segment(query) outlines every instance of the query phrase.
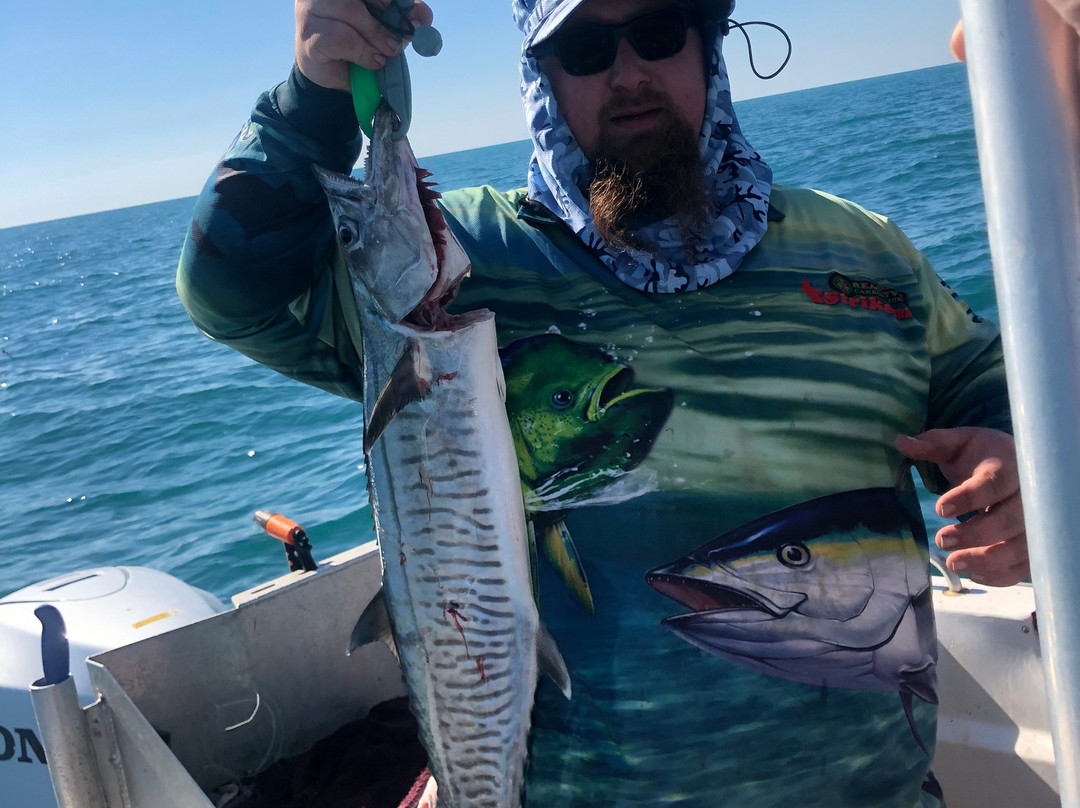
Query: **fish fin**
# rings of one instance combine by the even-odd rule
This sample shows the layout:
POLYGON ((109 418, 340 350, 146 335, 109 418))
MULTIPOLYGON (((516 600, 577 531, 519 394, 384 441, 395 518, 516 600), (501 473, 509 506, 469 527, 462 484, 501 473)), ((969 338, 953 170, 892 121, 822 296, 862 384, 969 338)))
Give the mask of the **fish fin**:
POLYGON ((904 666, 898 671, 901 678, 901 691, 906 692, 930 704, 938 704, 936 668, 935 659, 926 659, 918 667, 912 666, 904 666))
POLYGON ((393 370, 389 379, 377 399, 365 430, 363 450, 367 453, 379 438, 396 415, 409 404, 422 400, 430 390, 429 374, 424 374, 425 364, 419 340, 410 339, 406 348, 393 370))
POLYGON ((932 771, 928 771, 924 782, 921 788, 922 791, 937 799, 943 807, 945 803, 944 793, 942 787, 932 771))
POLYGON ((369 603, 354 627, 346 653, 350 656, 356 649, 375 642, 381 642, 388 646, 400 662, 400 658, 394 640, 385 598, 384 591, 381 587, 369 603))
POLYGON ((912 692, 908 690, 901 690, 899 694, 906 718, 913 737, 921 750, 929 757, 929 753, 918 731, 914 718, 912 692))
POLYGON ((559 520, 542 528, 540 546, 549 562, 554 566, 564 584, 573 596, 591 616, 595 614, 595 605, 585 571, 573 540, 563 520, 559 520))
POLYGON ((567 700, 571 698, 571 684, 568 670, 554 639, 542 621, 538 627, 537 648, 538 659, 540 670, 551 678, 567 700))
POLYGON ((538 563, 535 521, 531 519, 527 521, 530 575, 533 599, 539 609, 539 594, 538 563))

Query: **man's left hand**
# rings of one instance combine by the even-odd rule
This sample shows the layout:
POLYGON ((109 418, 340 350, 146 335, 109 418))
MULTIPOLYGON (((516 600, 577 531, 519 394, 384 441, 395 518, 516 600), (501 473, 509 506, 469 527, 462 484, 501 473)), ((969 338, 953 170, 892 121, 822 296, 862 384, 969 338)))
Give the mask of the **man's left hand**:
POLYGON ((1031 576, 1014 440, 1008 433, 979 426, 931 430, 914 437, 899 437, 896 442, 897 449, 910 460, 933 462, 953 487, 938 499, 935 511, 944 518, 954 518, 964 514, 975 513, 969 520, 944 526, 936 535, 936 545, 951 553, 946 563, 954 572, 967 574, 974 582, 992 586, 1010 586, 1031 576))

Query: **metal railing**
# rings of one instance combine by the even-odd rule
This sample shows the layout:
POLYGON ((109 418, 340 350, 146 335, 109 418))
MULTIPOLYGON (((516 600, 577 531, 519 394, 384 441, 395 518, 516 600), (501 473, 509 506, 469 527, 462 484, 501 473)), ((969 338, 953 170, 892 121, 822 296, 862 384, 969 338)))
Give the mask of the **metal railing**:
POLYGON ((1077 73, 1077 36, 1044 0, 961 0, 980 160, 1020 466, 1021 483, 1062 803, 1065 808, 1080 808, 1080 553, 1080 527, 1075 512, 1080 474, 1080 114, 1080 78, 1077 73))

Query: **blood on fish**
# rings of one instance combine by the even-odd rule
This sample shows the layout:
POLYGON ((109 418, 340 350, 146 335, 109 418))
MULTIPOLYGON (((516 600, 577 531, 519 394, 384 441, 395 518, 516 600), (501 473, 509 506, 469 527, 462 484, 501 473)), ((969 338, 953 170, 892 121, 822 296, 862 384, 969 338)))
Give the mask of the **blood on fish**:
POLYGON ((468 622, 468 618, 460 613, 460 605, 452 601, 447 603, 444 609, 444 616, 449 615, 462 637, 467 657, 471 657, 466 636, 461 622, 468 622))
POLYGON ((478 657, 475 661, 482 682, 486 682, 485 666, 485 662, 483 657, 478 657))

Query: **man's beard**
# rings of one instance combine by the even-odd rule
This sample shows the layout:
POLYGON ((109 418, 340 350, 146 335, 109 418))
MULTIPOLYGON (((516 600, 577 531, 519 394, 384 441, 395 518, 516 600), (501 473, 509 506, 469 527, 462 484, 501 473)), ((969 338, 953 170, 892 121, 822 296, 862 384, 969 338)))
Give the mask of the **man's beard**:
MULTIPOLYGON (((670 112, 671 103, 660 95, 657 100, 664 110, 664 120, 653 129, 624 138, 614 138, 608 127, 602 123, 589 191, 590 208, 596 229, 608 244, 616 247, 644 249, 649 247, 634 232, 642 227, 673 216, 677 218, 684 241, 695 241, 708 221, 711 209, 699 152, 697 133, 670 112)), ((609 120, 613 111, 605 107, 600 113, 601 121, 609 120)))

